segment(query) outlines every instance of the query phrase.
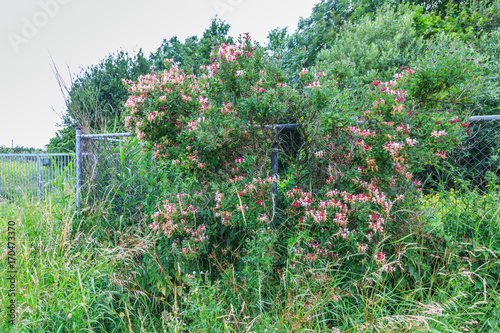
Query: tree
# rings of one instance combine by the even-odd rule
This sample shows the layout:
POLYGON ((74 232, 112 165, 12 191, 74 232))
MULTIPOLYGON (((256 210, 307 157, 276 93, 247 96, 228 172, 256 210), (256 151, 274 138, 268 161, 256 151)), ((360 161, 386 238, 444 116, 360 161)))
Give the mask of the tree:
POLYGON ((359 20, 365 16, 373 16, 377 9, 385 3, 394 4, 399 3, 398 1, 376 0, 322 0, 315 5, 310 16, 299 20, 297 28, 292 35, 288 35, 285 29, 276 29, 272 31, 268 37, 269 41, 268 46, 270 50, 275 52, 281 50, 282 60, 282 66, 289 71, 296 74, 303 68, 308 68, 315 64, 317 56, 322 50, 330 48, 337 35, 341 34, 346 23, 356 24, 359 20))
POLYGON ((233 39, 228 34, 230 26, 222 21, 214 19, 209 27, 205 30, 201 39, 196 36, 188 37, 183 44, 176 36, 167 40, 165 39, 160 47, 146 59, 141 49, 134 57, 122 51, 109 55, 97 64, 88 68, 79 75, 68 90, 68 97, 66 113, 63 119, 63 127, 49 143, 46 148, 53 152, 64 150, 74 150, 74 132, 68 128, 78 125, 86 131, 102 131, 106 128, 111 128, 115 131, 124 131, 124 127, 122 114, 128 94, 126 87, 122 84, 122 80, 135 80, 141 75, 146 74, 153 70, 160 71, 164 70, 164 61, 168 58, 174 59, 177 64, 188 73, 196 73, 201 65, 206 65, 210 63, 209 57, 213 49, 224 43, 232 43, 233 39))
POLYGON ((115 54, 110 54, 97 65, 90 67, 77 78, 72 86, 68 97, 67 116, 81 125, 87 125, 92 129, 96 129, 107 123, 120 119, 128 93, 121 79, 135 79, 141 75, 149 72, 150 68, 150 61, 144 57, 141 49, 134 57, 130 57, 126 52, 121 51, 115 54))
POLYGON ((62 128, 56 133, 56 137, 52 138, 47 146, 49 152, 60 152, 75 151, 74 126, 80 126, 86 131, 101 131, 112 124, 116 130, 124 130, 121 119, 121 114, 124 109, 124 103, 127 97, 128 93, 121 80, 126 79, 134 79, 150 70, 150 63, 140 50, 134 57, 125 52, 120 51, 115 54, 110 54, 96 65, 89 67, 78 76, 72 83, 70 88, 65 88, 64 82, 59 82, 62 87, 67 90, 66 112, 63 117, 62 128))
POLYGON ((355 87, 377 80, 390 80, 401 66, 407 66, 423 48, 422 38, 418 36, 413 26, 413 17, 418 9, 405 5, 395 9, 389 4, 385 4, 377 10, 374 16, 366 15, 357 22, 349 22, 344 25, 343 30, 331 43, 331 47, 319 53, 317 61, 319 66, 326 69, 326 74, 330 76, 340 88, 351 86, 355 87))
POLYGON ((162 45, 158 48, 156 52, 150 55, 150 60, 154 70, 159 71, 165 70, 164 63, 165 59, 173 59, 178 66, 187 72, 192 73, 198 73, 200 65, 206 65, 210 64, 210 55, 213 50, 217 48, 223 43, 233 43, 232 37, 228 36, 229 24, 217 19, 213 19, 210 26, 205 30, 201 39, 196 36, 188 37, 183 44, 175 35, 168 40, 164 39, 162 45))
POLYGON ((65 127, 57 132, 55 137, 51 138, 49 143, 47 146, 47 151, 50 153, 71 153, 75 151, 75 138, 76 132, 73 127, 65 127))

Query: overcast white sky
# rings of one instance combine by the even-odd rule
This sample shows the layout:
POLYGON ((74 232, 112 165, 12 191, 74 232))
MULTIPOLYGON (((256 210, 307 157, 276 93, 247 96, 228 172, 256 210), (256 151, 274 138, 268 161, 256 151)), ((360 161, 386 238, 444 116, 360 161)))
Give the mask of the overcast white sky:
POLYGON ((64 99, 51 69, 51 55, 59 70, 67 74, 65 80, 69 83, 68 67, 74 77, 83 68, 97 63, 108 54, 122 49, 135 54, 141 47, 147 56, 159 47, 163 39, 178 36, 181 40, 194 35, 201 36, 213 17, 217 14, 232 26, 228 34, 236 36, 248 31, 254 40, 264 43, 268 32, 274 28, 288 26, 290 32, 295 31, 299 18, 309 16, 315 3, 320 0, 120 0, 0 0, 0 146, 18 146, 43 148, 58 129, 55 125, 61 122, 59 115, 64 113, 64 99))

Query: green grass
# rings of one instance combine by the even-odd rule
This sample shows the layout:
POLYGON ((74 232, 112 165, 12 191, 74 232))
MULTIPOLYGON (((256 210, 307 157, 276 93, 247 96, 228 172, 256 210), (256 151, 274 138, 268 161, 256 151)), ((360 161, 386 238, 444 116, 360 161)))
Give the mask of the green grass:
MULTIPOLYGON (((312 269, 305 275, 285 266, 268 274, 257 262, 256 270, 247 272, 246 284, 234 269, 226 266, 224 278, 212 282, 197 275, 182 273, 183 288, 177 297, 176 306, 153 290, 146 289, 137 282, 145 273, 141 259, 155 252, 145 224, 119 231, 103 227, 105 220, 112 218, 95 206, 95 212, 77 214, 73 208, 74 196, 70 189, 61 185, 61 191, 53 193, 46 202, 39 205, 24 200, 14 203, 0 202, 0 221, 2 257, 0 264, 0 332, 338 332, 416 332, 500 332, 500 246, 498 242, 500 214, 499 191, 492 191, 486 195, 468 191, 441 192, 425 197, 423 203, 427 214, 421 217, 424 230, 400 241, 400 258, 391 258, 403 268, 389 275, 370 273, 355 275, 344 266, 327 263, 321 268, 312 269), (17 253, 16 300, 18 320, 14 327, 4 320, 8 303, 7 291, 6 232, 9 219, 16 222, 17 253), (312 278, 318 275, 323 279, 312 278)), ((258 243, 256 249, 265 246, 258 243)))
POLYGON ((16 254, 17 266, 16 286, 17 324, 13 326, 6 322, 5 316, 8 303, 6 278, 8 269, 6 260, 0 262, 0 273, 2 277, 0 293, 0 332, 119 332, 128 331, 128 318, 135 324, 148 317, 147 313, 139 317, 138 313, 143 310, 137 303, 138 297, 130 297, 120 286, 124 277, 121 273, 124 265, 130 264, 130 249, 122 247, 111 248, 96 241, 92 229, 85 234, 79 230, 76 222, 71 200, 60 200, 66 196, 59 196, 59 204, 54 199, 40 205, 29 202, 8 203, 4 201, 0 202, 0 220, 2 259, 6 258, 7 224, 9 220, 15 221, 17 248, 16 254))
POLYGON ((485 193, 475 190, 467 190, 467 186, 462 184, 457 184, 457 189, 452 188, 448 191, 443 190, 437 191, 432 190, 431 193, 423 196, 423 210, 426 216, 426 220, 427 228, 435 228, 443 235, 457 239, 469 239, 472 241, 480 243, 488 248, 495 249, 500 249, 500 239, 498 235, 500 232, 500 186, 492 184, 488 186, 489 191, 485 193))

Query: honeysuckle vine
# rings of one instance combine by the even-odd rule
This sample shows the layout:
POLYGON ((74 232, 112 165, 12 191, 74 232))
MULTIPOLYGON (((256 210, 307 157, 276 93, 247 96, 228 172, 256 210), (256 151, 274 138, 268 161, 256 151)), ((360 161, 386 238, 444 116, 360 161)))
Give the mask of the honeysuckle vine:
POLYGON ((150 229, 174 246, 178 254, 194 257, 207 253, 209 246, 228 241, 227 229, 239 233, 244 237, 251 237, 257 231, 287 234, 291 241, 287 257, 291 268, 302 269, 319 265, 324 261, 337 262, 352 258, 351 262, 385 272, 395 271, 397 265, 386 260, 394 251, 385 241, 406 232, 404 222, 412 219, 411 211, 419 200, 420 182, 414 176, 424 163, 432 163, 446 158, 446 153, 456 145, 467 130, 463 115, 454 110, 428 110, 410 98, 414 77, 419 69, 404 67, 388 82, 375 81, 363 90, 364 104, 356 105, 345 102, 325 72, 319 69, 301 69, 294 87, 273 58, 244 36, 237 45, 223 44, 212 56, 210 65, 201 67, 202 74, 196 75, 184 72, 170 59, 165 60, 165 71, 141 76, 136 82, 124 81, 131 94, 126 104, 128 112, 125 122, 127 129, 146 143, 153 156, 178 173, 196 179, 196 186, 188 193, 173 193, 161 203, 151 217, 150 229), (272 184, 277 180, 270 171, 270 156, 274 135, 266 125, 299 122, 303 143, 298 150, 296 160, 280 184, 281 197, 279 212, 273 204, 272 184), (272 223, 278 215, 281 222, 278 226, 272 223))

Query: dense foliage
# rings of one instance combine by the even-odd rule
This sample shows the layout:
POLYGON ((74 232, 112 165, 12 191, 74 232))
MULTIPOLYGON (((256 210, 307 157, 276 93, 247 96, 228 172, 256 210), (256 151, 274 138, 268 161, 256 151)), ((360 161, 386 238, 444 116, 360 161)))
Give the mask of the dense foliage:
MULTIPOLYGON (((271 32, 266 47, 253 42, 246 33, 235 42, 228 34, 229 25, 215 20, 201 38, 169 39, 150 57, 148 71, 122 76, 124 87, 113 89, 117 113, 102 112, 104 119, 123 119, 123 126, 143 143, 144 154, 136 143, 120 150, 122 160, 128 148, 136 158, 121 164, 118 177, 108 176, 120 208, 112 198, 86 209, 77 217, 78 229, 98 230, 99 244, 114 244, 128 265, 117 274, 120 287, 130 292, 115 305, 127 330, 141 327, 151 315, 150 327, 176 332, 225 330, 244 331, 382 331, 479 330, 495 332, 499 327, 498 258, 498 177, 493 173, 486 174, 488 192, 481 193, 464 179, 439 184, 440 195, 422 189, 421 174, 429 166, 436 168, 449 159, 451 151, 473 133, 468 118, 474 114, 494 114, 498 109, 499 1, 458 2, 448 1, 320 1, 292 35, 282 28, 271 32), (129 304, 131 299, 148 309, 146 316, 129 304), (272 169, 275 152, 279 152, 279 173, 272 169), (295 130, 284 130, 273 125, 298 124, 295 130), (440 211, 452 203, 457 210, 440 211)), ((87 85, 98 115, 103 110, 105 97, 91 83, 87 85)), ((95 321, 111 327, 111 319, 95 321)), ((115 75, 107 89, 118 84, 115 75)))
POLYGON ((232 38, 228 35, 229 25, 214 18, 199 40, 197 36, 189 37, 183 43, 175 37, 163 41, 162 45, 153 53, 146 57, 141 50, 136 54, 132 56, 122 51, 107 56, 96 65, 89 67, 80 73, 68 89, 66 112, 64 116, 62 127, 51 140, 47 146, 48 150, 52 152, 63 152, 74 151, 74 132, 73 127, 78 126, 85 132, 94 132, 113 131, 120 132, 124 131, 123 118, 124 104, 128 97, 128 92, 122 83, 123 79, 134 80, 141 75, 148 73, 152 68, 157 70, 163 68, 163 62, 165 58, 173 58, 182 69, 190 73, 197 70, 201 64, 207 64, 212 49, 223 42, 232 42, 232 38))
MULTIPOLYGON (((223 44, 213 53, 210 66, 201 66, 205 74, 187 75, 170 59, 165 60, 168 69, 139 77, 137 82, 125 81, 129 87, 127 128, 145 142, 154 155, 173 169, 178 177, 188 180, 180 192, 171 192, 174 188, 165 188, 166 196, 151 216, 150 228, 157 236, 159 258, 145 263, 158 285, 159 291, 169 290, 176 294, 175 286, 182 284, 180 273, 202 270, 211 281, 218 281, 229 267, 238 273, 237 283, 253 283, 248 273, 258 268, 250 260, 254 242, 263 237, 276 252, 266 265, 267 283, 272 284, 272 269, 289 262, 289 267, 303 272, 334 263, 340 266, 347 264, 353 273, 395 271, 396 265, 404 270, 397 247, 389 246, 414 231, 418 224, 413 212, 418 209, 420 182, 412 175, 421 169, 423 163, 433 163, 446 158, 446 153, 460 141, 469 126, 465 121, 468 108, 434 109, 441 101, 432 95, 436 92, 426 79, 427 75, 434 77, 441 72, 441 64, 430 66, 422 65, 414 70, 405 66, 390 82, 373 81, 353 100, 345 100, 344 92, 331 83, 335 80, 322 70, 301 70, 295 87, 287 85, 286 78, 274 58, 268 56, 246 36, 238 45, 223 44), (304 141, 284 178, 280 195, 286 195, 277 207, 273 201, 272 184, 278 181, 269 166, 274 136, 267 126, 294 121, 300 125, 304 141), (218 257, 228 267, 221 271, 206 270, 218 257), (158 259, 168 267, 168 279, 155 272, 158 259)), ((469 93, 459 88, 477 79, 474 75, 462 77, 461 56, 453 57, 453 51, 445 61, 459 69, 443 83, 438 80, 439 92, 443 98, 471 98, 469 93)))

